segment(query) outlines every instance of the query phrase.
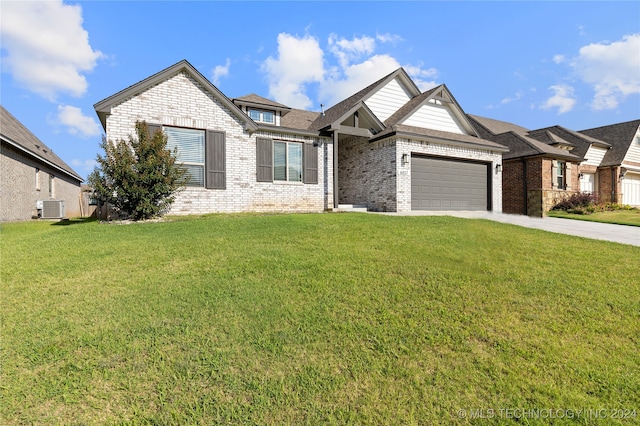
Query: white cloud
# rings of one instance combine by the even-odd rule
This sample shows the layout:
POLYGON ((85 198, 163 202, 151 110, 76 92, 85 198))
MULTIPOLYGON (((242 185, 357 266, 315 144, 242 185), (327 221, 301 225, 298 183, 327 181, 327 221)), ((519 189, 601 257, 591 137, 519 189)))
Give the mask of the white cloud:
POLYGON ((404 68, 421 91, 425 91, 437 86, 436 80, 432 80, 437 77, 438 73, 437 69, 433 68, 422 68, 423 64, 421 63, 417 66, 409 65, 405 65, 404 68))
POLYGON ((591 105, 594 110, 615 109, 628 95, 640 94, 640 34, 624 35, 621 40, 613 42, 592 43, 579 49, 579 56, 573 60, 571 64, 575 72, 582 81, 592 86, 594 95, 591 105))
POLYGON ((400 67, 400 65, 396 59, 388 55, 375 55, 360 63, 350 65, 345 68, 337 69, 333 69, 331 74, 323 83, 320 89, 319 96, 321 100, 329 106, 333 106, 336 103, 350 96, 371 84, 400 67))
POLYGON ((212 75, 214 85, 217 86, 220 84, 220 80, 222 77, 226 77, 229 73, 231 62, 229 58, 227 58, 226 61, 225 65, 218 65, 214 67, 212 75))
POLYGON ((507 97, 501 100, 501 104, 505 105, 518 100, 522 98, 524 96, 524 92, 521 90, 517 90, 513 97, 507 97))
POLYGON ((373 53, 376 46, 375 39, 367 36, 365 36, 348 40, 344 38, 340 38, 335 34, 330 34, 328 41, 330 51, 336 56, 341 67, 346 68, 352 61, 360 59, 364 55, 369 55, 373 53))
POLYGON ((95 66, 97 60, 103 57, 102 53, 91 48, 87 31, 83 29, 82 11, 79 5, 67 5, 57 1, 19 1, 2 2, 1 30, 2 48, 6 53, 2 58, 3 70, 12 74, 14 79, 30 90, 50 100, 54 100, 58 93, 66 93, 80 97, 86 90, 88 84, 82 72, 91 71, 95 66))
POLYGON ((395 44, 404 40, 403 39, 402 37, 398 35, 387 33, 383 34, 376 34, 376 39, 381 42, 384 43, 390 43, 395 44))
POLYGON ((557 108, 558 114, 563 114, 572 110, 576 102, 574 92, 574 88, 568 85, 561 84, 552 86, 548 89, 554 92, 554 95, 547 100, 540 108, 546 110, 554 108, 557 108))
POLYGON ((73 135, 78 135, 82 137, 98 136, 101 132, 101 127, 94 118, 83 115, 80 108, 67 105, 58 105, 58 114, 54 123, 66 126, 69 133, 73 135))
POLYGON ((323 81, 324 67, 323 63, 324 53, 320 47, 317 39, 309 35, 299 38, 286 33, 279 33, 278 38, 278 58, 268 57, 262 65, 262 69, 267 75, 269 86, 269 94, 278 101, 289 106, 303 109, 311 106, 312 102, 306 93, 306 84, 323 81))
MULTIPOLYGON (((376 38, 365 36, 346 39, 335 34, 331 34, 327 41, 327 49, 335 58, 332 65, 325 62, 324 52, 316 38, 310 36, 298 37, 283 33, 278 36, 278 58, 269 57, 262 65, 262 69, 267 75, 270 95, 277 101, 296 108, 308 108, 314 104, 306 92, 310 84, 316 83, 318 90, 318 102, 322 102, 329 107, 353 94, 402 66, 397 59, 387 54, 375 54, 376 38)), ((419 88, 424 91, 437 85, 434 80, 438 73, 435 68, 424 68, 422 63, 416 66, 406 64, 405 68, 419 88)), ((384 35, 385 40, 401 40, 398 36, 384 35)))
POLYGON ((554 63, 559 64, 565 61, 565 56, 561 54, 556 54, 558 55, 554 55, 553 60, 554 63))

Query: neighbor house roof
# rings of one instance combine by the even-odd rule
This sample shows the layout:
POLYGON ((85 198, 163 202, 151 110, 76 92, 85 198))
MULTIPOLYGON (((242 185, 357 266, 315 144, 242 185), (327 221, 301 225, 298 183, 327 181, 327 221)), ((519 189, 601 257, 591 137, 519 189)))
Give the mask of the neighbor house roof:
POLYGON ((329 126, 361 102, 363 102, 378 89, 395 78, 400 77, 415 94, 419 95, 420 91, 403 68, 399 68, 389 74, 368 86, 353 95, 333 106, 320 115, 311 126, 312 129, 319 130, 323 129, 329 126))
POLYGON ((516 158, 542 155, 573 161, 580 161, 581 158, 571 153, 567 150, 556 147, 516 132, 512 131, 498 134, 495 138, 496 142, 509 147, 509 152, 503 155, 504 160, 516 158))
POLYGON ((480 116, 468 114, 472 121, 479 125, 494 135, 511 131, 515 133, 520 134, 526 135, 529 131, 529 130, 521 126, 511 123, 480 116))
POLYGON ((557 125, 549 127, 530 131, 527 135, 533 138, 549 144, 555 144, 568 145, 574 148, 570 151, 575 155, 584 159, 590 146, 593 145, 606 149, 610 148, 610 144, 598 139, 571 130, 557 125))
POLYGON ((45 144, 30 131, 7 110, 0 104, 0 135, 3 141, 53 167, 81 183, 84 179, 79 175, 61 159, 45 144))
POLYGON ((596 138, 608 143, 612 146, 605 155, 600 166, 613 166, 621 164, 640 126, 640 119, 626 122, 584 130, 578 132, 584 135, 596 138))
POLYGON ((186 72, 221 102, 226 107, 233 113, 234 112, 245 124, 249 130, 256 130, 258 125, 245 114, 228 98, 185 59, 133 85, 128 87, 117 93, 95 104, 94 107, 99 117, 103 127, 106 131, 106 118, 111 112, 111 108, 134 96, 139 94, 145 91, 168 78, 181 72, 186 72))

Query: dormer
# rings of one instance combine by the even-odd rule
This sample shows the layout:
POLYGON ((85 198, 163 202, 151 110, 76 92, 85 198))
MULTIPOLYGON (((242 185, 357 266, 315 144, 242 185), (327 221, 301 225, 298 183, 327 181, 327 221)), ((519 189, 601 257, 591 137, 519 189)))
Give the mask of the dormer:
POLYGON ((281 126, 281 118, 291 111, 290 107, 262 97, 255 94, 251 94, 231 100, 238 107, 257 124, 261 124, 277 126, 281 126))

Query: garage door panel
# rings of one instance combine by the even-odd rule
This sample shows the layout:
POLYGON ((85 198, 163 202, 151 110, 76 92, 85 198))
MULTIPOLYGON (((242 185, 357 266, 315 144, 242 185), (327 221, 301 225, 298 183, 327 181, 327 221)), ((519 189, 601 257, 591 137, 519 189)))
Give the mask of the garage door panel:
POLYGON ((488 165, 483 163, 476 163, 435 158, 413 156, 412 161, 411 181, 412 185, 412 210, 487 210, 489 193, 487 181, 488 165))
POLYGON ((638 207, 640 206, 640 173, 627 172, 624 177, 622 181, 622 203, 633 206, 638 207))

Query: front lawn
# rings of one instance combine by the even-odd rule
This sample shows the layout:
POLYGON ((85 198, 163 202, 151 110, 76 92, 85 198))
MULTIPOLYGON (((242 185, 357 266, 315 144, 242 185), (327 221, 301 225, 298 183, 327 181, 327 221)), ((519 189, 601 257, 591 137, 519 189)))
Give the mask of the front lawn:
POLYGON ((621 210, 597 212, 589 214, 575 214, 560 210, 552 210, 547 213, 551 217, 566 218, 571 219, 608 223, 635 226, 640 226, 640 209, 634 209, 632 210, 621 210))
POLYGON ((488 221, 438 217, 397 217, 363 214, 319 214, 315 215, 220 215, 173 219, 167 222, 120 225, 73 221, 65 225, 40 222, 1 225, 0 312, 1 322, 0 418, 4 424, 398 424, 468 424, 492 417, 492 422, 551 423, 591 423, 595 414, 608 414, 607 423, 640 423, 640 248, 543 232, 488 221), (573 410, 573 418, 550 419, 548 410, 573 410), (611 419, 612 412, 627 419, 611 419))

